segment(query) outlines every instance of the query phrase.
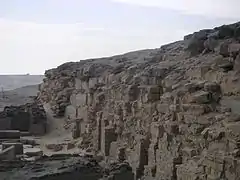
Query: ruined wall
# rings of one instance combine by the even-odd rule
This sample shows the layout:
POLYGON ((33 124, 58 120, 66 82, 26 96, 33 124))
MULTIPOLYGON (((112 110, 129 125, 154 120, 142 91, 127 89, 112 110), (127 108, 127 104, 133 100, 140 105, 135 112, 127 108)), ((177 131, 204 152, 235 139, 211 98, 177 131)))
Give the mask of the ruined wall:
POLYGON ((239 35, 240 29, 239 23, 228 26, 224 26, 210 30, 204 30, 187 36, 181 41, 163 46, 159 49, 139 51, 109 58, 89 60, 73 63, 67 63, 55 69, 46 72, 46 78, 39 97, 43 101, 52 103, 55 114, 64 116, 70 121, 82 118, 81 125, 81 135, 83 139, 83 147, 96 152, 101 152, 109 160, 126 160, 131 164, 136 178, 143 177, 147 179, 171 180, 176 179, 182 180, 191 179, 211 180, 216 179, 239 179, 240 168, 239 155, 240 116, 236 112, 231 112, 231 107, 223 102, 226 98, 230 101, 236 101, 240 91, 239 71, 240 49, 239 35))
POLYGON ((31 134, 36 135, 43 135, 46 133, 46 129, 47 119, 45 111, 41 103, 37 101, 34 101, 34 102, 19 106, 5 106, 4 111, 0 112, 0 130, 12 130, 29 131, 31 134))

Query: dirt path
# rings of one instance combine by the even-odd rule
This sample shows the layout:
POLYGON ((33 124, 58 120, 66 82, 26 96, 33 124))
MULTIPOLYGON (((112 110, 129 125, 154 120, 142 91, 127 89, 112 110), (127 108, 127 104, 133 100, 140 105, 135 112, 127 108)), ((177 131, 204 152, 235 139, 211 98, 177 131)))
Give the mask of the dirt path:
POLYGON ((73 140, 72 135, 71 128, 67 129, 64 128, 65 122, 65 118, 57 118, 53 117, 53 114, 48 103, 44 107, 46 111, 48 120, 48 132, 45 136, 39 137, 27 137, 27 139, 33 139, 37 141, 40 145, 40 147, 46 155, 56 154, 65 153, 80 153, 80 151, 77 147, 77 145, 81 140, 81 138, 73 140), (46 148, 46 145, 49 144, 61 145, 63 148, 62 150, 55 152, 46 148), (68 143, 76 145, 74 146, 76 147, 69 149, 67 149, 68 143))

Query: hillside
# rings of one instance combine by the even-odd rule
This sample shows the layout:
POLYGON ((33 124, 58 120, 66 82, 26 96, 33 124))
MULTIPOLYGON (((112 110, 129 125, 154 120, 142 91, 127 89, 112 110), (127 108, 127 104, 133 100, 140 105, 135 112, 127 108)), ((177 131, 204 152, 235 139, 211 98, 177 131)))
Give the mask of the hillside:
POLYGON ((37 96, 37 94, 39 90, 39 84, 42 83, 44 76, 40 75, 0 75, 0 112, 5 106, 16 105, 22 105, 31 101, 33 100, 29 97, 32 96, 37 96))
POLYGON ((44 77, 43 75, 0 75, 0 89, 4 88, 2 89, 5 91, 11 90, 25 86, 40 84, 42 81, 44 77))

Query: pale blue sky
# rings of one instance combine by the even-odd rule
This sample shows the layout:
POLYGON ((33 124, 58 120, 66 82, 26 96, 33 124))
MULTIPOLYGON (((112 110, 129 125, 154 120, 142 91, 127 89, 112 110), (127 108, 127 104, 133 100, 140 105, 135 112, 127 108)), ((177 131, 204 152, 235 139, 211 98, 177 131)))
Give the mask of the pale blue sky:
POLYGON ((211 28, 226 23, 231 23, 240 20, 240 14, 239 10, 240 4, 240 0, 137 0, 0 0, 0 74, 19 74, 24 73, 39 74, 43 74, 46 69, 52 68, 68 61, 74 61, 96 57, 108 56, 129 51, 147 48, 156 48, 166 43, 182 39, 183 36, 191 32, 204 28, 211 28))

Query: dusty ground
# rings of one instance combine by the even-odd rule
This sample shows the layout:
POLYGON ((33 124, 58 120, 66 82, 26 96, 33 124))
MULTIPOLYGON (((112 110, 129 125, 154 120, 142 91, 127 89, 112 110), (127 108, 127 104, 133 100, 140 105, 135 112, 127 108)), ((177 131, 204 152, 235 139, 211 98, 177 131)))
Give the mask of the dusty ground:
POLYGON ((45 108, 47 114, 48 122, 48 132, 45 136, 39 137, 26 137, 29 139, 34 139, 40 144, 40 148, 43 150, 44 154, 49 155, 53 154, 72 153, 80 153, 80 151, 77 147, 77 145, 81 140, 82 139, 77 139, 73 140, 71 130, 71 128, 67 129, 64 128, 65 122, 65 118, 57 118, 53 117, 53 114, 48 103, 47 105, 46 103, 45 108), (63 148, 62 150, 55 152, 46 148, 47 143, 48 144, 58 144, 62 146, 63 148), (75 145, 75 148, 67 149, 67 145, 70 143, 75 145))

